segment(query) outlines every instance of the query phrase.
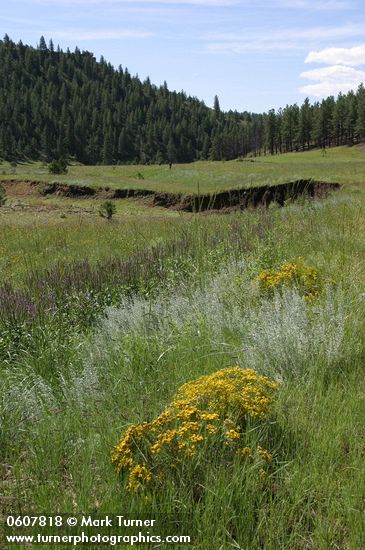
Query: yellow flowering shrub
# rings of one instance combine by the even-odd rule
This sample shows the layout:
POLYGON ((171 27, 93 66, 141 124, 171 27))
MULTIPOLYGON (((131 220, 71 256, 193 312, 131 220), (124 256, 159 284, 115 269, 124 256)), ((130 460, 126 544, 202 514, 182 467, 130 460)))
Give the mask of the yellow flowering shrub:
POLYGON ((271 401, 278 384, 250 369, 245 370, 238 367, 229 367, 182 385, 171 404, 155 420, 130 426, 119 443, 114 449, 112 461, 118 473, 123 473, 127 476, 126 491, 136 492, 155 482, 162 482, 168 469, 170 474, 182 468, 188 463, 199 457, 201 453, 218 447, 224 451, 241 458, 248 456, 269 462, 270 453, 258 446, 256 451, 244 452, 247 422, 249 418, 261 418, 268 414, 271 401))
POLYGON ((304 264, 302 257, 298 257, 295 262, 290 262, 282 264, 278 270, 265 270, 260 273, 256 281, 261 292, 265 294, 270 294, 275 290, 279 290, 286 287, 296 287, 303 296, 306 301, 310 302, 318 296, 323 288, 325 280, 321 273, 317 269, 308 266, 304 264))

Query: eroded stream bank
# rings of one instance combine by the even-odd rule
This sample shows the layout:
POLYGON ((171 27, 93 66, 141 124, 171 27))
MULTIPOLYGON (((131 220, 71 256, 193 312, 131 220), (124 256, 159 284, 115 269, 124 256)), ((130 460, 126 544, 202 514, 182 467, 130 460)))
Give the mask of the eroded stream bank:
POLYGON ((70 184, 56 183, 47 183, 36 181, 27 181, 7 180, 2 182, 9 196, 36 195, 41 196, 53 195, 76 198, 89 197, 104 199, 114 199, 148 197, 148 203, 152 206, 157 206, 191 212, 198 212, 210 210, 237 209, 255 208, 261 206, 267 207, 273 202, 284 207, 286 200, 295 200, 301 197, 316 198, 326 197, 331 192, 339 189, 341 184, 309 180, 300 180, 274 185, 266 185, 247 188, 234 189, 213 193, 187 195, 180 193, 158 192, 146 189, 134 189, 122 188, 118 189, 100 188, 70 184))

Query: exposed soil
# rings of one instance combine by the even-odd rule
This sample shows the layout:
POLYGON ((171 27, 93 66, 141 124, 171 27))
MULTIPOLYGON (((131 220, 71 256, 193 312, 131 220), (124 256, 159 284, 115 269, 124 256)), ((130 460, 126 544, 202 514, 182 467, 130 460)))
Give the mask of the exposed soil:
POLYGON ((295 200, 302 196, 310 198, 322 198, 328 195, 332 191, 339 189, 340 185, 336 183, 319 182, 311 180, 301 180, 292 182, 269 186, 268 185, 243 189, 234 189, 213 194, 195 195, 187 195, 164 193, 156 193, 154 197, 154 204, 166 207, 174 207, 181 210, 190 211, 220 210, 230 208, 234 208, 242 210, 251 207, 255 208, 259 206, 268 207, 273 201, 282 207, 287 200, 295 200))
POLYGON ((6 180, 0 182, 4 186, 7 196, 12 197, 16 197, 39 196, 39 182, 25 181, 20 181, 6 180))
POLYGON ((236 209, 242 210, 251 207, 255 208, 259 206, 267 207, 274 202, 281 206, 285 205, 286 201, 298 199, 299 197, 318 198, 326 197, 330 192, 340 188, 340 184, 308 180, 302 180, 270 186, 268 185, 243 189, 233 189, 212 194, 186 195, 179 193, 165 193, 142 189, 123 189, 93 188, 86 186, 71 185, 56 183, 48 184, 43 182, 6 180, 2 182, 9 196, 42 196, 53 195, 78 198, 87 197, 92 197, 100 199, 116 199, 136 197, 150 197, 149 204, 153 206, 157 206, 191 212, 199 212, 209 210, 236 209))
POLYGON ((121 189, 99 188, 92 188, 87 186, 71 185, 59 183, 47 183, 36 181, 5 180, 1 182, 5 186, 6 193, 9 197, 44 196, 53 195, 65 197, 79 198, 88 197, 93 197, 101 199, 115 199, 153 195, 154 191, 139 189, 121 189))

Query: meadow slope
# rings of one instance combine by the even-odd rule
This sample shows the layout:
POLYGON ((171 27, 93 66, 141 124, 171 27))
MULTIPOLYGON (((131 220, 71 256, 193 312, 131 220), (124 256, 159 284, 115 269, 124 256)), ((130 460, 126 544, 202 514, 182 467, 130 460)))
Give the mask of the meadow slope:
POLYGON ((56 182, 94 187, 105 187, 121 189, 146 189, 156 191, 189 194, 215 192, 235 188, 244 188, 262 185, 270 185, 302 179, 314 179, 322 181, 345 183, 362 183, 364 178, 365 164, 365 154, 362 146, 330 148, 323 151, 317 149, 309 152, 247 158, 224 162, 214 162, 202 161, 189 164, 175 164, 170 171, 169 165, 145 165, 93 166, 71 165, 66 175, 50 175, 46 166, 39 163, 18 164, 14 169, 7 163, 0 164, 0 181, 9 179, 50 182, 56 182))

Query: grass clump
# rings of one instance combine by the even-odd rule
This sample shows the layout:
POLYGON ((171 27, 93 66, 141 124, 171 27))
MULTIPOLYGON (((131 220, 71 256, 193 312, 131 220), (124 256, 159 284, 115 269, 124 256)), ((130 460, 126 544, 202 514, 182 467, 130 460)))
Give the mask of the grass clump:
MULTIPOLYGON (((190 468, 190 474, 213 454, 222 464, 232 462, 235 455, 244 459, 248 457, 266 462, 271 462, 271 454, 258 444, 256 454, 249 444, 253 429, 253 420, 263 418, 268 415, 273 394, 278 387, 278 383, 270 380, 251 369, 242 369, 238 367, 229 367, 186 383, 178 391, 174 400, 155 420, 130 426, 115 449, 112 460, 117 471, 128 474, 126 491, 135 492, 145 489, 151 485, 163 485, 172 481, 174 485, 182 471, 190 468)), ((265 473, 262 467, 261 474, 265 473)))

